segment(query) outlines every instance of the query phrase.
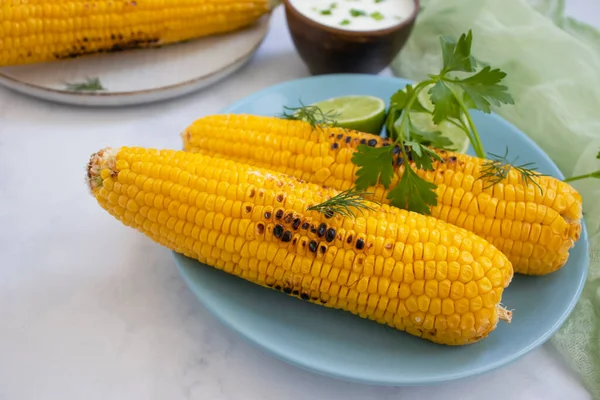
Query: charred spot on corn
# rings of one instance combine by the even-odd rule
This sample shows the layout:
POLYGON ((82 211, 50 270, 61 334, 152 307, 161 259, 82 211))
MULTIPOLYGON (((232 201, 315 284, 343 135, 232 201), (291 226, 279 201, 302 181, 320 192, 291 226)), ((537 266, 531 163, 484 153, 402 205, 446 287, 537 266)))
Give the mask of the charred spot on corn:
POLYGON ((334 150, 338 149, 339 148, 339 144, 338 143, 334 143, 331 145, 331 149, 334 150))
POLYGON ((292 239, 292 232, 290 231, 285 231, 282 236, 281 239, 282 242, 287 243, 285 242, 290 242, 292 239))
POLYGON ((275 214, 275 218, 278 220, 280 220, 282 218, 284 214, 284 210, 282 209, 278 209, 275 214))
POLYGON ((323 237, 325 234, 327 229, 327 225, 325 223, 321 223, 318 228, 317 232, 317 236, 319 237, 323 237))
POLYGON ((292 226, 294 230, 296 230, 300 227, 301 223, 302 222, 300 218, 295 218, 293 221, 292 226))
POLYGON ((305 223, 302 223, 301 229, 304 230, 308 230, 310 226, 311 225, 307 222, 303 222, 305 223))
POLYGON ((267 219, 267 220, 271 218, 272 214, 270 211, 266 211, 264 214, 265 219, 267 219))
POLYGON ((327 251, 327 246, 324 244, 323 244, 319 246, 319 250, 321 254, 325 254, 327 251))
POLYGON ((312 240, 309 244, 309 250, 314 253, 316 253, 318 248, 318 243, 316 241, 312 240))
POLYGON ((283 216, 283 220, 286 224, 290 224, 294 218, 294 217, 293 213, 287 213, 289 214, 285 214, 284 218, 283 216))
POLYGON ((335 228, 329 228, 326 233, 325 238, 327 242, 331 242, 335 239, 336 233, 336 232, 335 228))
POLYGON ((264 224, 260 223, 259 222, 256 226, 256 231, 258 235, 262 235, 264 232, 265 228, 264 224))
POLYGON ((310 296, 305 293, 301 293, 300 296, 301 299, 304 300, 309 300, 310 296))
POLYGON ((277 238, 281 238, 284 232, 284 227, 281 225, 277 224, 274 229, 273 232, 274 236, 277 238))
POLYGON ((356 249, 360 250, 364 249, 365 245, 365 242, 363 238, 358 238, 355 245, 356 249))

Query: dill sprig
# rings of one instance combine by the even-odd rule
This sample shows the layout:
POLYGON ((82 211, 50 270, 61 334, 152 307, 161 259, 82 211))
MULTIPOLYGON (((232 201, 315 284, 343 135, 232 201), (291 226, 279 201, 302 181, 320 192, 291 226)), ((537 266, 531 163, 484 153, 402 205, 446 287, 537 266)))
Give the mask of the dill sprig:
POLYGON ((103 86, 100 80, 96 77, 97 78, 88 78, 83 82, 65 83, 66 88, 70 91, 81 92, 91 92, 107 90, 103 86))
POLYGON ((538 172, 534 162, 517 165, 518 157, 514 158, 511 162, 508 158, 509 151, 507 146, 504 156, 488 153, 490 158, 484 162, 479 179, 487 181, 489 183, 482 189, 486 189, 492 187, 507 178, 512 168, 515 170, 521 175, 522 182, 527 186, 530 184, 536 185, 543 195, 543 190, 539 184, 534 178, 546 175, 538 172))
POLYGON ((313 105, 305 105, 300 101, 300 107, 292 107, 284 106, 284 112, 280 116, 280 118, 290 120, 298 120, 308 122, 313 129, 321 129, 324 127, 333 127, 338 125, 336 119, 339 115, 332 110, 325 112, 317 106, 313 105))
MULTIPOLYGON (((307 211, 316 211, 321 213, 330 218, 337 214, 343 217, 352 218, 356 217, 355 209, 359 211, 361 214, 365 211, 375 211, 375 208, 370 205, 366 202, 366 197, 374 194, 374 193, 362 191, 354 187, 352 187, 345 191, 341 192, 335 196, 319 204, 307 208, 307 211)), ((380 205, 378 201, 368 200, 373 204, 380 205)))

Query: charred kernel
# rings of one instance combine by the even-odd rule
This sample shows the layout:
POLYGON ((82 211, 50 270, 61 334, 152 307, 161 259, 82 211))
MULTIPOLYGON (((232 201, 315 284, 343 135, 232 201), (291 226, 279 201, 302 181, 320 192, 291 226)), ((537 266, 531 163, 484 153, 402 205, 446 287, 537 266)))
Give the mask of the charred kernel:
POLYGON ((297 242, 297 237, 294 237, 292 240, 292 245, 295 245, 297 242))
POLYGON ((271 284, 267 283, 267 286, 271 288, 273 287, 273 284, 271 284))
POLYGON ((360 142, 360 144, 366 144, 366 139, 361 139, 360 142))
POLYGON ((349 235, 347 239, 347 243, 349 244, 352 243, 353 237, 352 235, 349 235))
POLYGON ((283 226, 278 224, 279 225, 276 225, 273 231, 274 236, 278 238, 281 238, 284 232, 284 230, 283 226))
POLYGON ((343 135, 344 134, 338 134, 337 137, 338 141, 340 139, 342 139, 343 135))
POLYGON ((249 205, 245 207, 245 212, 247 213, 251 213, 252 211, 252 206, 249 205))
POLYGON ((275 288, 275 290, 281 291, 281 289, 282 289, 280 285, 276 285, 275 288))
POLYGON ((347 136, 345 140, 346 143, 350 143, 352 139, 352 138, 351 136, 347 136))
POLYGON ((356 241, 356 249, 361 250, 365 247, 365 244, 364 239, 360 238, 356 241))
POLYGON ((292 293, 294 295, 299 295, 300 294, 298 290, 293 290, 292 293))
POLYGON ((310 229, 311 233, 315 234, 317 231, 317 229, 313 226, 311 225, 310 229))
POLYGON ((316 297, 312 297, 311 300, 313 301, 317 301, 320 300, 316 297))
POLYGON ((293 214, 286 214, 283 219, 285 223, 289 223, 288 224, 292 222, 293 218, 293 214))
POLYGON ((334 143, 331 145, 331 149, 334 150, 338 149, 339 146, 338 143, 334 143))
POLYGON ((332 209, 327 209, 324 214, 325 218, 329 219, 333 217, 335 213, 334 212, 332 209))
POLYGON ((285 287, 283 290, 284 293, 289 294, 292 292, 292 289, 288 287, 285 287))
POLYGON ((297 218, 293 220, 293 224, 292 225, 293 229, 297 230, 301 224, 301 222, 302 222, 300 218, 297 218))
POLYGON ((402 165, 403 162, 403 158, 402 157, 398 157, 396 161, 396 165, 398 166, 402 165))
POLYGON ((396 155, 400 154, 401 150, 400 150, 399 146, 396 145, 392 150, 392 154, 395 155, 396 155))
POLYGON ((450 158, 449 156, 449 161, 451 162, 455 162, 457 161, 457 157, 455 156, 451 156, 450 158))
POLYGON ((281 203, 282 202, 284 197, 283 194, 278 194, 276 197, 276 201, 281 203))
POLYGON ((256 195, 256 190, 253 188, 252 188, 249 194, 249 197, 252 198, 256 195))
POLYGON ((327 302, 327 300, 323 299, 319 300, 322 302, 320 303, 326 304, 327 302))
POLYGON ((268 211, 264 214, 265 219, 270 219, 272 215, 272 213, 268 211))
POLYGON ((282 236, 281 238, 282 242, 290 242, 292 238, 292 232, 290 231, 285 231, 282 236))
POLYGON ((368 146, 373 147, 377 144, 377 140, 375 139, 371 139, 367 142, 368 146))
POLYGON ((336 234, 336 230, 333 228, 329 228, 326 233, 326 234, 325 238, 327 242, 332 242, 335 238, 336 234))
POLYGON ((325 254, 327 250, 327 247, 325 245, 321 245, 319 248, 320 252, 323 254, 325 254))
POLYGON ((317 236, 322 237, 325 235, 327 229, 327 225, 325 223, 321 223, 318 228, 317 236))
POLYGON ((318 243, 315 241, 311 241, 309 244, 309 250, 312 252, 316 252, 318 247, 318 243))
POLYGON ((310 224, 306 222, 302 224, 301 229, 306 230, 310 227, 310 224))
POLYGON ((382 147, 386 147, 390 146, 390 143, 386 143, 388 142, 384 143, 383 142, 382 147))
POLYGON ((260 235, 264 233, 265 228, 264 224, 260 223, 259 222, 256 226, 257 235, 258 234, 260 235))
POLYGON ((276 211, 275 218, 279 220, 280 219, 283 217, 284 213, 284 211, 280 209, 276 211))
POLYGON ((309 298, 309 296, 305 293, 303 293, 300 295, 301 299, 306 300, 310 299, 309 298))

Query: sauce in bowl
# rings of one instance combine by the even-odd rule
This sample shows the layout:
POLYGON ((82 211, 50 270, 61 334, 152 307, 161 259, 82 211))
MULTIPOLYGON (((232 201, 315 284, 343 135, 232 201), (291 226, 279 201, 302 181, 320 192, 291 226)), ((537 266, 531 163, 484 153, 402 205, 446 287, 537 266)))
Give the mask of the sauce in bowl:
POLYGON ((411 0, 338 0, 334 1, 328 0, 289 0, 290 4, 300 13, 306 17, 320 24, 334 28, 360 32, 387 29, 399 24, 412 16, 415 10, 415 2, 411 0))

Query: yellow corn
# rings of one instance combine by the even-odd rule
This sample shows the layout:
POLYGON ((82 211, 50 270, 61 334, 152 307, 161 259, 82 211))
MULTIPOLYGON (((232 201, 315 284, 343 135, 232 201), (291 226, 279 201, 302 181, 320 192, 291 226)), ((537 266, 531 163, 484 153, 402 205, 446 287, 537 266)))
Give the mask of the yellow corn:
MULTIPOLYGON (((434 171, 417 170, 419 176, 437 185, 438 205, 432 208, 432 216, 469 230, 491 242, 508 256, 516 272, 534 275, 541 275, 555 271, 566 263, 571 248, 581 234, 582 198, 570 185, 551 177, 535 177, 542 191, 532 184, 525 185, 516 171, 512 170, 506 180, 486 189, 489 183, 479 177, 484 160, 466 155, 442 151, 437 151, 444 161, 434 163, 434 171)), ((350 160, 360 142, 377 148, 388 141, 377 136, 335 128, 315 129, 305 122, 284 120, 268 117, 241 115, 215 115, 196 120, 183 134, 185 150, 209 155, 220 156, 246 163, 275 170, 304 180, 344 191, 353 185, 357 168, 350 160)), ((389 202, 386 189, 380 185, 371 189, 378 201, 389 202)), ((398 182, 404 167, 398 165, 391 188, 398 182)), ((402 164, 402 159, 395 155, 396 164, 402 164)))
POLYGON ((168 1, 142 0, 14 0, 0 2, 0 66, 23 64, 72 58, 87 54, 118 51, 135 48, 153 47, 200 37, 233 31, 248 26, 270 10, 270 0, 172 0, 168 1))
POLYGON ((187 256, 255 283, 319 304, 348 311, 438 343, 456 345, 472 343, 488 335, 496 326, 499 319, 510 320, 511 313, 499 306, 503 291, 513 277, 512 265, 503 254, 483 239, 467 231, 434 218, 383 205, 354 219, 337 215, 329 219, 315 211, 306 211, 307 207, 335 195, 337 191, 302 182, 292 177, 223 159, 185 152, 136 148, 122 148, 118 150, 106 149, 93 155, 88 165, 88 183, 99 204, 123 223, 144 233, 157 242, 187 256))

